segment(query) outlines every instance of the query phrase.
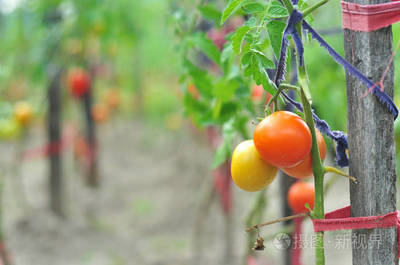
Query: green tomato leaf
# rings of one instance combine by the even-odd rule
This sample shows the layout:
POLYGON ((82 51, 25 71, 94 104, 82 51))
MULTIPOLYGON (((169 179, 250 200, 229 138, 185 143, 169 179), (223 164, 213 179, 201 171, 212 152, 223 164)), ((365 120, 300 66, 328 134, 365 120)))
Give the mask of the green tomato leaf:
POLYGON ((232 37, 232 41, 233 51, 237 54, 239 54, 241 51, 241 44, 246 33, 250 31, 251 28, 248 26, 244 26, 237 28, 233 36, 232 37))
POLYGON ((265 69, 260 62, 258 56, 253 56, 252 59, 251 63, 253 67, 253 78, 257 85, 262 85, 264 89, 272 95, 275 95, 277 90, 276 86, 274 84, 270 79, 265 69))
POLYGON ((241 65, 243 66, 245 66, 249 65, 250 62, 253 55, 253 53, 252 52, 248 52, 244 54, 241 59, 241 65))
POLYGON ((279 58, 280 54, 281 45, 283 32, 286 26, 284 22, 276 20, 273 20, 267 23, 267 30, 271 44, 272 48, 277 59, 279 58))
POLYGON ((183 65, 188 72, 189 75, 191 76, 196 87, 203 96, 207 97, 211 97, 212 95, 212 87, 213 87, 211 79, 207 73, 207 72, 198 68, 188 60, 184 60, 183 65))
POLYGON ((185 112, 187 115, 192 114, 204 113, 208 110, 208 106, 196 99, 188 93, 187 92, 184 96, 183 104, 185 109, 185 112))
POLYGON ((233 49, 232 45, 226 45, 223 50, 221 54, 221 62, 224 63, 228 61, 232 56, 232 53, 233 49))
POLYGON ((253 67, 250 65, 248 65, 244 70, 243 74, 244 74, 245 77, 248 77, 252 75, 253 71, 253 67))
POLYGON ((260 51, 253 49, 250 50, 255 54, 255 55, 260 65, 265 68, 269 69, 273 69, 275 68, 275 64, 270 60, 260 51))
POLYGON ((197 7, 203 17, 210 20, 214 21, 217 25, 218 24, 221 18, 221 13, 217 8, 210 4, 208 4, 206 5, 197 7))
POLYGON ((197 48, 209 57, 212 61, 218 65, 220 65, 220 60, 221 54, 217 46, 215 46, 211 39, 207 38, 205 34, 203 33, 198 33, 192 38, 194 38, 194 42, 197 48))
POLYGON ((236 90, 240 85, 239 81, 234 80, 230 80, 228 81, 224 80, 220 80, 220 81, 216 83, 215 88, 213 91, 214 96, 220 101, 223 102, 229 101, 234 95, 236 90))
POLYGON ((263 69, 260 71, 262 76, 261 83, 264 89, 265 90, 272 95, 275 95, 277 91, 277 88, 273 82, 269 77, 265 69, 263 69))
POLYGON ((255 17, 251 17, 251 18, 247 20, 244 24, 245 25, 251 27, 252 27, 256 26, 257 20, 255 17))
POLYGON ((214 169, 216 168, 225 162, 230 156, 230 146, 224 140, 224 143, 220 145, 220 146, 216 151, 214 155, 213 164, 212 162, 211 168, 214 169))
POLYGON ((289 14, 286 8, 278 1, 274 0, 275 1, 272 1, 267 11, 267 15, 272 18, 279 18, 288 16, 289 14))
POLYGON ((265 8, 262 4, 255 2, 253 3, 246 4, 242 6, 242 10, 247 14, 251 14, 263 12, 265 8))
POLYGON ((243 1, 244 0, 231 0, 226 7, 223 12, 222 15, 220 23, 221 25, 234 13, 239 9, 243 1))
MULTIPOLYGON (((239 103, 230 101, 223 104, 221 110, 220 115, 218 119, 218 123, 226 125, 225 124, 238 114, 238 112, 241 108, 239 103)), ((225 139, 225 135, 224 133, 224 137, 225 139)))

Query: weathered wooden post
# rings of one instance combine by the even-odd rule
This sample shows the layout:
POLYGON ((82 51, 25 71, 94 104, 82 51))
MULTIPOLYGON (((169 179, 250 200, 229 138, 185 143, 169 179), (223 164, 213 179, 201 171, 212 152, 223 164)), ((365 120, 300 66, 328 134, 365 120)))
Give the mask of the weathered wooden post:
POLYGON ((57 69, 48 88, 48 100, 49 104, 48 109, 48 128, 49 150, 50 150, 49 157, 49 165, 50 205, 53 212, 60 216, 64 215, 63 209, 62 190, 62 176, 61 153, 57 150, 51 150, 56 146, 60 145, 61 141, 61 126, 62 118, 61 120, 62 100, 62 93, 60 83, 62 69, 57 69))
MULTIPOLYGON (((378 100, 375 96, 369 95, 363 98, 362 96, 368 89, 355 78, 346 73, 347 86, 348 126, 348 135, 350 155, 350 174, 358 179, 358 184, 350 183, 351 216, 369 216, 382 215, 396 210, 396 177, 395 166, 394 121, 393 116, 378 100)), ((373 32, 359 32, 348 30, 344 30, 346 59, 374 82, 379 82, 389 62, 392 52, 392 28, 390 26, 373 32)), ((395 228, 388 229, 374 229, 354 230, 352 235, 353 257, 353 265, 383 265, 398 264, 397 232, 395 228)), ((391 66, 384 80, 385 93, 393 97, 393 66, 391 66)), ((364 5, 390 2, 387 0, 348 0, 351 2, 364 5)))

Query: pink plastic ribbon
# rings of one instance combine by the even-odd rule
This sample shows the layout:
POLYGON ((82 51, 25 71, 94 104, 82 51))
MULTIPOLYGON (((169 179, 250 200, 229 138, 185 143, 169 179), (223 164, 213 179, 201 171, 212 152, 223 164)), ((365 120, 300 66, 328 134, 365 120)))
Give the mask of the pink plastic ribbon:
POLYGON ((299 239, 302 233, 302 225, 304 218, 302 217, 298 217, 300 218, 296 218, 293 220, 294 224, 294 230, 292 234, 293 242, 292 241, 291 256, 291 265, 301 265, 301 256, 302 250, 300 244, 299 239))
POLYGON ((314 219, 312 220, 315 232, 326 231, 342 230, 361 229, 365 229, 384 228, 397 227, 398 238, 399 248, 399 252, 398 254, 400 258, 400 218, 397 211, 393 212, 383 215, 379 216, 357 217, 350 217, 350 206, 343 208, 330 212, 325 215, 325 219, 314 219))
POLYGON ((56 154, 61 152, 71 146, 72 146, 73 142, 73 138, 74 138, 76 133, 76 129, 71 125, 69 125, 66 129, 63 135, 60 140, 61 141, 54 142, 30 149, 26 150, 22 153, 22 159, 26 160, 35 159, 39 158, 56 154))
POLYGON ((348 29, 356 31, 371 32, 383 28, 400 21, 400 0, 392 0, 392 2, 384 3, 380 4, 366 5, 362 5, 341 1, 342 13, 342 27, 348 29))
POLYGON ((230 165, 230 160, 226 161, 216 169, 215 169, 213 173, 214 177, 214 186, 219 195, 220 202, 225 214, 227 215, 231 213, 232 207, 232 201, 231 182, 232 176, 231 178, 230 165))
MULTIPOLYGON (((232 180, 230 168, 230 162, 231 161, 227 160, 217 168, 213 171, 214 181, 214 186, 216 190, 219 195, 220 203, 226 215, 230 214, 232 209, 232 201, 231 180, 232 180)), ((206 131, 209 143, 212 148, 216 149, 222 144, 223 140, 222 136, 219 132, 215 127, 209 126, 206 131)))

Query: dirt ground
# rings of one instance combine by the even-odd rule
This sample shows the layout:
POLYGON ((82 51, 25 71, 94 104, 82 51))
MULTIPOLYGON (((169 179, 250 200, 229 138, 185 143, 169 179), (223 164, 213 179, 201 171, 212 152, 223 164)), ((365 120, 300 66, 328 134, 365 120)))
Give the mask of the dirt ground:
MULTIPOLYGON (((19 161, 20 177, 9 171, 14 162, 15 143, 1 144, 1 160, 5 182, 3 198, 5 237, 15 265, 121 265, 128 264, 155 265, 204 264, 211 265, 224 264, 224 219, 217 201, 212 205, 208 216, 204 218, 205 229, 201 233, 204 245, 203 249, 193 247, 193 230, 198 202, 207 181, 211 176, 209 168, 213 157, 203 138, 193 135, 187 128, 176 132, 157 129, 140 121, 129 123, 125 121, 104 125, 99 136, 101 145, 100 168, 102 185, 97 191, 84 187, 82 176, 69 151, 64 155, 64 174, 66 213, 66 219, 57 218, 48 211, 47 172, 47 161, 43 159, 19 161), (26 202, 20 198, 23 192, 26 196, 26 202)), ((243 192, 234 187, 233 248, 234 257, 229 264, 242 264, 246 241, 244 229, 244 218, 256 194, 243 192)), ((335 239, 339 233, 327 233, 327 264, 351 264, 351 249, 336 249, 335 239)), ((339 180, 333 187, 326 199, 327 211, 348 205, 348 185, 346 180, 339 180)), ((282 265, 282 250, 277 249, 272 240, 266 242, 266 250, 259 255, 260 264, 282 265)), ((268 191, 267 219, 279 218, 279 181, 275 181, 268 191)), ((45 133, 37 129, 32 132, 30 139, 24 148, 28 149, 45 143, 45 133)), ((314 249, 306 247, 303 256, 303 264, 313 264, 314 249)), ((280 225, 274 225, 262 231, 263 236, 279 232, 280 225)), ((303 227, 307 233, 312 230, 308 220, 303 227)))

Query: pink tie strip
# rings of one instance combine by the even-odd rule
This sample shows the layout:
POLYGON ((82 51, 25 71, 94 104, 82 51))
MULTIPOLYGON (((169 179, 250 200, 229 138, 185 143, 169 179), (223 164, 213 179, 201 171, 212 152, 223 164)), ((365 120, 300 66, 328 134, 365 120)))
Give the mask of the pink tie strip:
POLYGON ((400 0, 394 0, 391 2, 379 4, 367 5, 362 5, 341 1, 342 13, 342 28, 349 29, 355 31, 371 32, 388 26, 400 21, 400 0))
MULTIPOLYGON (((397 211, 393 212, 383 215, 379 216, 357 217, 350 217, 350 206, 345 207, 325 214, 325 219, 314 219, 312 220, 315 232, 326 231, 342 230, 363 229, 386 228, 397 227, 398 239, 400 234, 399 232, 400 228, 400 218, 397 211)), ((400 249, 400 240, 398 240, 399 246, 399 251, 400 249)), ((400 250, 398 255, 400 256, 400 250)))

